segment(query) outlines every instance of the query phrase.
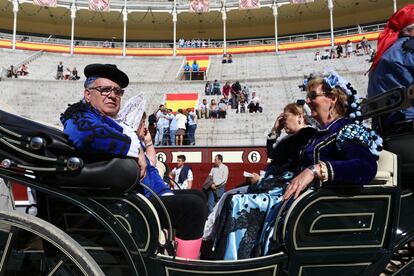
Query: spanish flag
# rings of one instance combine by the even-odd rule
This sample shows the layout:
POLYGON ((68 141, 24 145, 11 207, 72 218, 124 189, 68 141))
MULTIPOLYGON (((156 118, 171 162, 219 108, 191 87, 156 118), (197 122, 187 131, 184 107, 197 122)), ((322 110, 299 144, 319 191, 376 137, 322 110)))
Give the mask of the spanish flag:
POLYGON ((187 56, 186 58, 186 62, 188 62, 191 67, 194 61, 198 61, 197 62, 199 66, 199 70, 201 71, 205 71, 206 72, 209 65, 209 56, 187 56))
POLYGON ((196 108, 198 104, 198 93, 181 93, 177 94, 171 93, 169 93, 164 95, 164 104, 168 109, 172 109, 174 113, 179 109, 183 109, 183 111, 187 109, 187 108, 191 108, 192 110, 196 109, 196 108))

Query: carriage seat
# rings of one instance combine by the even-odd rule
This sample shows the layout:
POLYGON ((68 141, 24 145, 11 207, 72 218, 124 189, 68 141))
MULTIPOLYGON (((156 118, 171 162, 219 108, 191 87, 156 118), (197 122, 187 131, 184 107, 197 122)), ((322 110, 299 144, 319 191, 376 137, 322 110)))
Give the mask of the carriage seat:
POLYGON ((397 162, 397 155, 391 152, 384 150, 383 149, 380 153, 379 158, 377 162, 378 170, 377 168, 377 173, 374 179, 374 184, 380 183, 386 186, 397 186, 398 181, 397 176, 397 169, 398 171, 397 162))
POLYGON ((22 167, 30 171, 35 178, 47 184, 67 188, 71 188, 96 191, 127 191, 133 186, 139 178, 139 170, 136 160, 128 158, 110 158, 102 156, 92 157, 74 149, 68 141, 62 131, 4 111, 0 110, 0 162, 5 159, 9 159, 13 162, 15 171, 21 170, 22 167), (68 160, 74 157, 80 159, 80 165, 78 169, 70 169, 68 165, 68 160), (36 147, 31 146, 34 137, 38 137, 43 141, 41 145, 36 147))

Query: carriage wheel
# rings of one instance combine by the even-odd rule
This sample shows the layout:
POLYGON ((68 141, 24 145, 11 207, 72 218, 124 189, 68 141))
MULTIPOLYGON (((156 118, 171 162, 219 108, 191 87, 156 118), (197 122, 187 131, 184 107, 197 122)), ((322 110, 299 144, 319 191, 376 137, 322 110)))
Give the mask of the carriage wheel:
POLYGON ((74 240, 67 234, 53 225, 36 217, 19 213, 15 211, 0 211, 0 275, 88 275, 92 276, 104 274, 93 258, 74 240))
POLYGON ((414 275, 414 241, 412 241, 406 244, 405 244, 396 250, 389 261, 382 275, 414 275))

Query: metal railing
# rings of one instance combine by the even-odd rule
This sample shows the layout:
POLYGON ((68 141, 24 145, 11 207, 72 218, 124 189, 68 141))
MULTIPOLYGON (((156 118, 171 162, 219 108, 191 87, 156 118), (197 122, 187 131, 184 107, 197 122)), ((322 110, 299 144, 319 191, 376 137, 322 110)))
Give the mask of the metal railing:
MULTIPOLYGON (((174 0, 127 0, 126 6, 129 12, 139 11, 140 12, 148 10, 149 8, 153 11, 167 11, 171 12, 174 7, 174 0)), ((110 0, 110 9, 121 11, 125 6, 124 0, 110 0)), ((176 0, 176 7, 177 11, 189 11, 189 0, 176 0)), ((209 10, 221 10, 223 6, 222 0, 209 0, 209 10)), ((76 0, 75 4, 78 9, 88 9, 89 5, 89 0, 76 0)), ((225 5, 226 9, 231 9, 239 7, 239 0, 226 0, 225 5)), ((72 0, 58 0, 58 6, 63 7, 69 8, 72 4, 72 0)), ((268 6, 272 6, 275 2, 272 0, 261 0, 261 7, 268 6)), ((280 0, 276 2, 281 5, 290 3, 289 0, 280 0)), ((20 0, 19 3, 34 3, 30 0, 20 0)))
MULTIPOLYGON (((311 33, 303 34, 283 36, 278 37, 278 43, 293 42, 298 42, 319 39, 330 37, 330 32, 324 32, 311 33)), ((335 37, 369 32, 380 31, 384 28, 385 24, 384 23, 370 25, 353 27, 334 31, 334 35, 335 37)), ((22 35, 17 35, 15 40, 20 41, 66 45, 70 45, 70 39, 59 38, 22 35)), ((227 40, 227 46, 242 46, 265 45, 274 44, 275 40, 273 36, 268 38, 232 40, 227 40)), ((167 48, 169 49, 173 48, 173 42, 149 42, 127 41, 127 48, 167 48)), ((122 48, 122 42, 118 41, 104 41, 82 40, 75 40, 75 46, 102 47, 107 45, 111 48, 122 48)), ((223 41, 208 40, 206 43, 206 47, 211 48, 223 48, 223 41)), ((0 39, 5 39, 12 40, 12 34, 0 33, 0 39)), ((179 47, 179 46, 177 41, 177 49, 184 49, 179 47)))
POLYGON ((39 50, 41 51, 38 51, 28 57, 22 61, 14 65, 15 68, 19 68, 24 64, 28 64, 38 58, 42 55, 43 55, 44 51, 43 50, 39 50))

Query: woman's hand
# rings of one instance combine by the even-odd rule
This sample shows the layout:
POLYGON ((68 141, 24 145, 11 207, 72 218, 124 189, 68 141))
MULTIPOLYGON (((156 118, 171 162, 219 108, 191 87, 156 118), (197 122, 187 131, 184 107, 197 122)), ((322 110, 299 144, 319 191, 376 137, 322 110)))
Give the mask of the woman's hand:
POLYGON ((251 178, 251 184, 255 184, 259 182, 260 178, 260 175, 256 173, 251 174, 253 175, 251 178))
POLYGON ((286 190, 284 196, 284 200, 288 200, 292 195, 294 195, 294 199, 296 199, 302 191, 308 187, 310 183, 314 180, 314 175, 312 171, 307 168, 304 170, 291 181, 286 190))
POLYGON ((282 122, 284 117, 284 113, 282 113, 284 112, 280 113, 276 119, 276 120, 272 129, 272 133, 275 134, 280 133, 284 126, 283 122, 282 122))

